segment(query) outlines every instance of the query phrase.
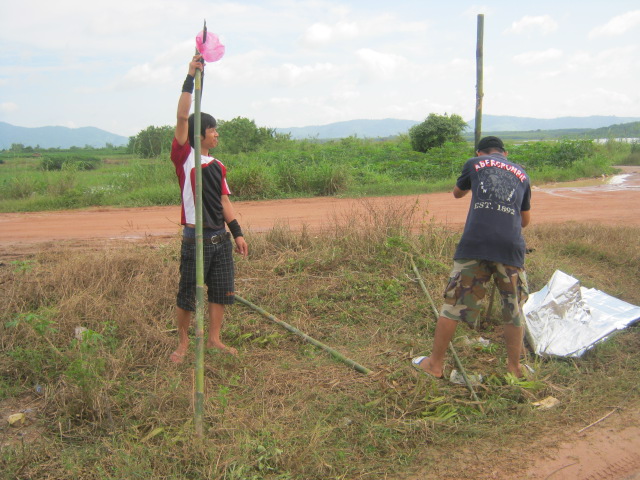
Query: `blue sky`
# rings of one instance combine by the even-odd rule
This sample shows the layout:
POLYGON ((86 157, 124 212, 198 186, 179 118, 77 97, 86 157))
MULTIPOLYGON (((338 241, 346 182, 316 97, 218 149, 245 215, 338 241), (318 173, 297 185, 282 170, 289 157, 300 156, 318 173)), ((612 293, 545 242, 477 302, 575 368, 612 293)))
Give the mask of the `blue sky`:
POLYGON ((0 121, 27 127, 57 125, 71 127, 93 126, 128 137, 151 125, 173 125, 177 100, 203 19, 227 48, 221 61, 207 65, 202 109, 225 121, 240 116, 255 120, 259 126, 280 127, 319 125, 345 120, 395 118, 421 121, 430 113, 456 113, 469 121, 475 112, 477 14, 484 13, 484 114, 545 118, 599 115, 640 116, 640 5, 637 0, 585 1, 564 0, 527 2, 507 1, 484 2, 415 0, 379 1, 270 0, 246 1, 180 0, 111 0, 107 2, 22 0, 0 5, 0 121))

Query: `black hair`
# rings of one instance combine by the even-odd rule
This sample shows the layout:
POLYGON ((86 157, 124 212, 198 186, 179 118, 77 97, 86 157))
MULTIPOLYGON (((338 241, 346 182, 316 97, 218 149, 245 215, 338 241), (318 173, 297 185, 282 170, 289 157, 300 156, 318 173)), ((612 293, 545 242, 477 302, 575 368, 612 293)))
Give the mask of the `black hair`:
POLYGON ((504 153, 504 145, 501 139, 495 136, 488 136, 481 139, 478 143, 476 150, 479 152, 490 153, 494 151, 498 151, 504 153))
POLYGON ((505 151, 503 148, 497 147, 489 147, 481 150, 478 150, 478 153, 490 154, 494 152, 505 153, 505 151))
MULTIPOLYGON (((208 128, 216 128, 217 124, 216 120, 212 115, 205 113, 201 112, 201 130, 200 135, 204 137, 208 128)), ((189 143, 193 148, 195 144, 194 133, 194 114, 190 114, 188 121, 188 131, 189 143)))

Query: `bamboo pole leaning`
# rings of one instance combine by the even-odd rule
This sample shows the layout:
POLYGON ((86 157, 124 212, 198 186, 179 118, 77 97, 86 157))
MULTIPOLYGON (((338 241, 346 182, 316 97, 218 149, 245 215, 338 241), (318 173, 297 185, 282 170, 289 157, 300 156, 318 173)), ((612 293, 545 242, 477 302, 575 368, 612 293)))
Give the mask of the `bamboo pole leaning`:
POLYGON ((346 357, 336 350, 313 338, 287 323, 278 319, 260 307, 237 295, 235 295, 235 299, 239 302, 245 305, 264 316, 264 317, 281 326, 290 332, 299 336, 308 342, 328 352, 336 359, 346 364, 361 373, 370 374, 373 372, 365 367, 346 357))
MULTIPOLYGON (((474 401, 480 403, 472 384, 462 364, 452 343, 449 341, 449 348, 456 364, 462 375, 466 385, 471 394, 474 401)), ((431 304, 436 321, 437 322, 439 315, 434 303, 427 289, 425 284, 412 256, 409 256, 412 268, 417 277, 419 283, 423 291, 431 304)))

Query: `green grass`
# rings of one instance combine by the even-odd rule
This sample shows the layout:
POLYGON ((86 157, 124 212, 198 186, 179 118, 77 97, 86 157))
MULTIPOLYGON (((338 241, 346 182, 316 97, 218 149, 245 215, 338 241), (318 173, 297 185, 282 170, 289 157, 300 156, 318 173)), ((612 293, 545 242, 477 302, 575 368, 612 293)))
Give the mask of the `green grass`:
MULTIPOLYGON (((354 197, 416 194, 451 190, 465 160, 473 153, 468 143, 447 144, 423 154, 412 151, 406 137, 393 140, 379 141, 351 138, 331 142, 283 141, 271 145, 271 149, 248 153, 224 154, 221 159, 228 169, 228 180, 236 200, 286 198, 321 196, 345 196, 354 197)), ((130 207, 179 204, 179 191, 173 167, 167 155, 152 159, 136 158, 121 151, 76 149, 71 151, 43 152, 43 157, 21 156, 12 152, 1 152, 0 161, 0 212, 36 211, 104 206, 130 207), (45 159, 61 166, 61 170, 42 170, 45 159), (92 165, 88 171, 80 165, 92 165)), ((593 177, 613 173, 612 164, 637 164, 637 146, 614 142, 598 145, 589 140, 507 144, 510 159, 524 166, 535 184, 593 177)))
MULTIPOLYGON (((505 352, 497 310, 480 332, 461 325, 453 342, 468 373, 481 373, 489 378, 478 391, 482 412, 464 387, 420 376, 408 363, 412 356, 429 352, 435 328, 430 303, 416 281, 407 254, 413 254, 428 291, 438 305, 459 234, 435 225, 422 225, 414 204, 397 204, 382 211, 363 205, 329 232, 291 231, 284 227, 248 237, 252 257, 237 262, 237 294, 373 371, 365 376, 239 303, 227 310, 222 339, 239 349, 238 358, 207 352, 205 359, 205 437, 198 441, 193 435, 193 350, 183 366, 172 366, 167 357, 175 346, 174 307, 179 257, 179 242, 130 244, 94 250, 57 246, 1 267, 0 355, 0 409, 28 404, 31 409, 29 429, 39 435, 0 444, 0 471, 5 478, 100 479, 120 478, 302 480, 406 478, 418 469, 464 478, 485 478, 496 455, 506 451, 528 451, 532 442, 556 430, 584 426, 616 406, 631 409, 639 407, 640 329, 634 325, 576 360, 529 358, 537 372, 526 383, 505 377, 505 352), (551 395, 559 399, 562 407, 547 411, 534 410, 532 403, 551 395), (480 336, 492 342, 488 348, 464 340, 480 336), (452 454, 462 445, 473 445, 474 455, 452 454), (89 329, 78 339, 74 333, 77 326, 89 329)), ((528 244, 536 249, 526 258, 531 291, 541 289, 557 267, 593 287, 640 305, 640 269, 640 230, 634 227, 599 227, 569 224, 560 226, 531 226, 524 231, 528 244)), ((6 424, 0 427, 2 439, 18 439, 6 424)), ((456 368, 449 356, 446 371, 456 368)))

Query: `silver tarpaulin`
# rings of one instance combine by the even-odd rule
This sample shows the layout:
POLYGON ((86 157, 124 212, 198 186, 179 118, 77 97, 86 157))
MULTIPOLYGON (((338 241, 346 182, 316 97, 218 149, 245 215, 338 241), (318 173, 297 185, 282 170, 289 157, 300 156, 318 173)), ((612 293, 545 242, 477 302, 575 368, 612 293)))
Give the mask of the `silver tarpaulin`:
POLYGON ((545 287, 531 295, 522 309, 526 320, 525 331, 527 339, 537 355, 546 356, 579 357, 596 344, 604 340, 615 331, 623 329, 640 319, 640 308, 594 289, 589 289, 580 286, 580 282, 569 275, 557 270, 545 287))

